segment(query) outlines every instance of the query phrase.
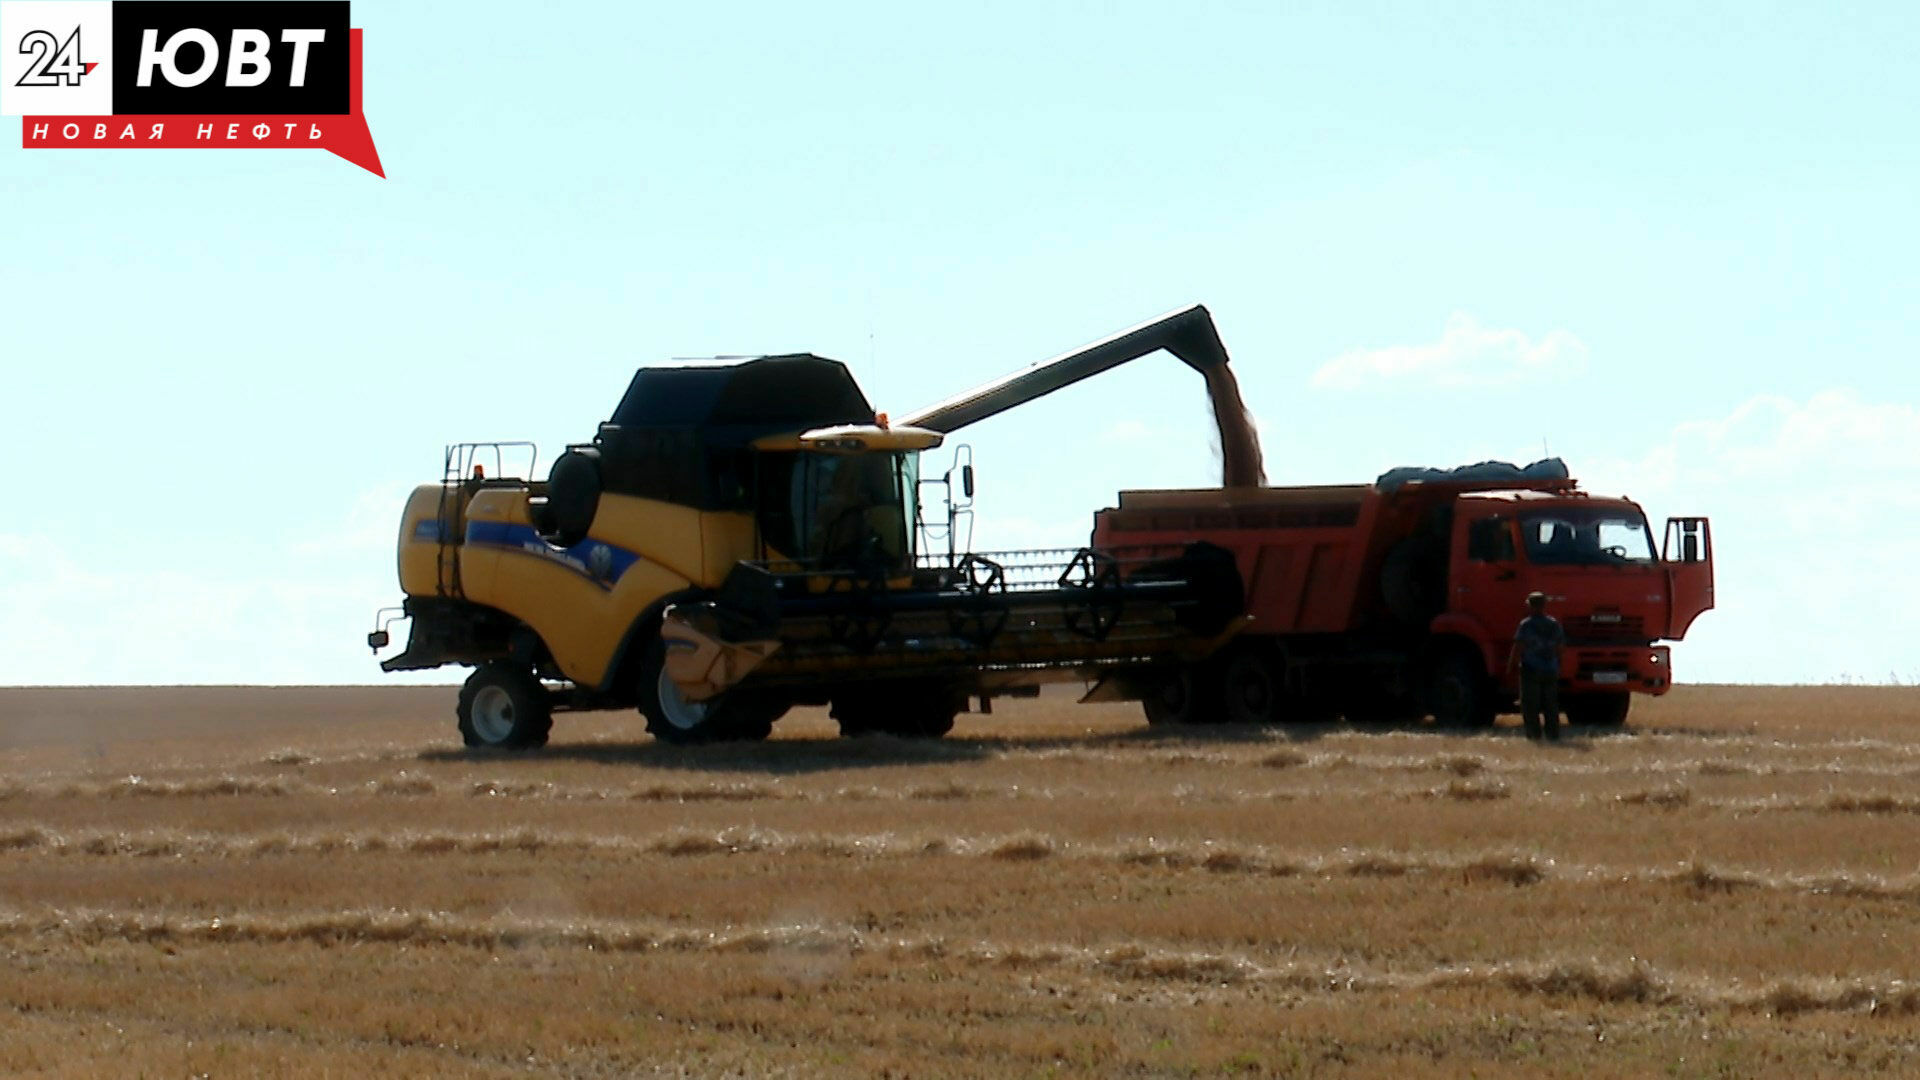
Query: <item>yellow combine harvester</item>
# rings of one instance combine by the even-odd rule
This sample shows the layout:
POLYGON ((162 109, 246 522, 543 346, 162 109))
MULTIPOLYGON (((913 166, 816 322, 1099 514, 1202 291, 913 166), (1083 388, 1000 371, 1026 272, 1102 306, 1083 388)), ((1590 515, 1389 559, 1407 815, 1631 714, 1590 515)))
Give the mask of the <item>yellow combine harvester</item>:
MULTIPOLYGON (((1040 682, 1197 659, 1239 628, 1240 582, 1229 555, 1203 544, 1149 567, 1124 567, 1089 549, 983 555, 958 550, 975 480, 967 457, 939 479, 921 479, 918 457, 954 430, 1161 348, 1204 373, 1228 360, 1206 309, 1194 306, 888 424, 839 362, 805 354, 769 356, 726 366, 642 368, 592 442, 568 447, 542 481, 487 475, 475 462, 521 444, 460 444, 449 448, 441 482, 417 487, 403 511, 398 572, 411 629, 406 650, 381 664, 389 672, 461 664, 476 668, 459 694, 458 727, 468 745, 519 749, 545 745, 554 710, 638 707, 655 737, 676 742, 758 739, 794 704, 830 704, 843 732, 939 737, 972 699, 1032 693, 1040 682), (922 490, 943 492, 941 514, 924 514, 922 490), (929 538, 945 538, 945 551, 927 551, 929 538)), ((385 623, 367 639, 376 652, 389 643, 385 623)))

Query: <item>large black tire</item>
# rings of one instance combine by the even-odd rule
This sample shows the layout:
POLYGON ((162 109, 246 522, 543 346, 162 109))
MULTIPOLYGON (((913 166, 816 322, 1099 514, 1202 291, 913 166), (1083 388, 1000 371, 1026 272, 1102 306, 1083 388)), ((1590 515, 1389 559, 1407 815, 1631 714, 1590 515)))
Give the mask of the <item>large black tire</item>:
POLYGON ((1562 698, 1561 704, 1569 725, 1600 729, 1610 728, 1617 729, 1625 725, 1631 706, 1632 694, 1625 692, 1601 692, 1569 693, 1562 698))
POLYGON ((649 733, 662 742, 681 745, 764 740, 770 735, 773 723, 787 711, 788 703, 773 696, 733 690, 707 702, 687 702, 664 670, 665 645, 657 638, 650 642, 639 671, 636 696, 649 733))
POLYGON ((1428 682, 1428 707, 1438 725, 1445 728, 1462 729, 1484 728, 1494 724, 1495 712, 1491 685, 1474 656, 1463 650, 1443 655, 1432 668, 1428 682))
POLYGON ((903 738, 938 739, 950 733, 965 699, 952 688, 938 683, 899 682, 871 684, 845 690, 834 695, 830 715, 838 721, 843 738, 882 734, 903 738))
POLYGON ((1235 723, 1270 724, 1293 719, 1286 690, 1282 657, 1273 651, 1253 648, 1235 650, 1225 665, 1225 675, 1222 693, 1226 718, 1235 723))
POLYGON ((476 669, 461 688, 456 712, 458 729, 467 747, 512 750, 534 749, 546 745, 551 727, 551 704, 549 692, 529 671, 504 663, 489 663, 476 669))
POLYGON ((562 548, 574 546, 586 538, 597 513, 602 487, 599 449, 592 447, 571 447, 556 459, 550 471, 546 495, 545 526, 551 530, 550 540, 562 548))
POLYGON ((1215 661, 1182 666, 1167 673, 1147 687, 1142 703, 1149 724, 1155 726, 1177 726, 1215 724, 1227 719, 1222 665, 1215 661))

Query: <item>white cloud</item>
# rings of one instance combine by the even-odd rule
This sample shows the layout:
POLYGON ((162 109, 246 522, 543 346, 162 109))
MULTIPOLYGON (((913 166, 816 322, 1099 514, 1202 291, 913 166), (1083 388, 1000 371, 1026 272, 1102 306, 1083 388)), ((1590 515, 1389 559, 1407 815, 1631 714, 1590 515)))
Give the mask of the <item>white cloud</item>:
POLYGON ((1830 389, 1800 400, 1773 395, 1753 396, 1721 417, 1682 423, 1640 458, 1589 461, 1578 472, 1589 491, 1631 494, 1655 515, 1701 513, 1713 517, 1718 609, 1702 619, 1678 656, 1708 679, 1754 681, 1914 680, 1920 676, 1920 661, 1910 644, 1920 637, 1920 574, 1913 573, 1911 536, 1920 528, 1920 496, 1910 480, 1920 456, 1920 407, 1902 402, 1866 400, 1851 390, 1830 389))
POLYGON ((1849 389, 1828 389, 1801 402, 1777 395, 1755 395, 1722 417, 1680 423, 1665 440, 1638 459, 1591 462, 1586 475, 1609 486, 1587 485, 1599 491, 1621 486, 1636 490, 1656 489, 1676 497, 1716 502, 1733 493, 1790 494, 1839 504, 1865 497, 1869 507, 1911 505, 1915 496, 1909 478, 1920 461, 1920 407, 1900 402, 1868 402, 1849 389))
MULTIPOLYGON (((372 547, 371 525, 343 520, 336 551, 299 554, 289 545, 290 557, 266 567, 203 563, 170 567, 80 551, 46 534, 0 534, 0 655, 7 656, 0 683, 106 685, 198 683, 296 684, 446 681, 459 673, 442 671, 422 677, 383 675, 363 642, 377 608, 399 600, 390 553, 372 547)), ((389 525, 383 548, 392 549, 394 528, 389 525)), ((397 520, 398 504, 388 511, 397 520)))
POLYGON ((1450 316, 1438 342, 1353 350, 1323 365, 1311 378, 1314 386, 1332 389, 1353 389, 1415 387, 1468 388, 1570 377, 1584 371, 1588 354, 1587 346, 1567 330, 1553 330, 1537 340, 1520 330, 1485 327, 1467 313, 1457 312, 1450 316))

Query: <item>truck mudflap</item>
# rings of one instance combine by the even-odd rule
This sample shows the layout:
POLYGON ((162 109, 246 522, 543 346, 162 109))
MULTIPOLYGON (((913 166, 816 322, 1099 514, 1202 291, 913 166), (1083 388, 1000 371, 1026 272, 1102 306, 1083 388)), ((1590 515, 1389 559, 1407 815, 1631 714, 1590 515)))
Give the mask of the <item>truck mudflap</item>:
POLYGON ((1570 691, 1620 692, 1627 691, 1658 696, 1667 693, 1673 682, 1669 647, 1662 645, 1609 645, 1605 646, 1572 646, 1563 651, 1562 675, 1570 691))

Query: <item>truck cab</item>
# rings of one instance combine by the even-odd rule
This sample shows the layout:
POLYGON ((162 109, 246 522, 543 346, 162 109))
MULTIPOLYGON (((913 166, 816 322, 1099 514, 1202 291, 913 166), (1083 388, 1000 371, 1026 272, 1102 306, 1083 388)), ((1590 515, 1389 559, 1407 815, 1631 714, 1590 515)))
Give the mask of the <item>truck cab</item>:
POLYGON ((1508 490, 1465 493, 1456 498, 1453 515, 1446 612, 1434 620, 1433 632, 1467 637, 1483 652, 1488 675, 1510 693, 1514 687, 1506 671, 1508 642, 1525 611, 1525 597, 1536 591, 1548 596, 1548 612, 1562 623, 1567 640, 1561 672, 1570 712, 1596 710, 1601 724, 1625 715, 1626 693, 1664 694, 1672 685, 1668 647, 1658 641, 1681 638, 1698 615, 1714 606, 1709 524, 1704 518, 1670 519, 1660 548, 1642 508, 1628 499, 1593 497, 1577 491, 1508 490))

